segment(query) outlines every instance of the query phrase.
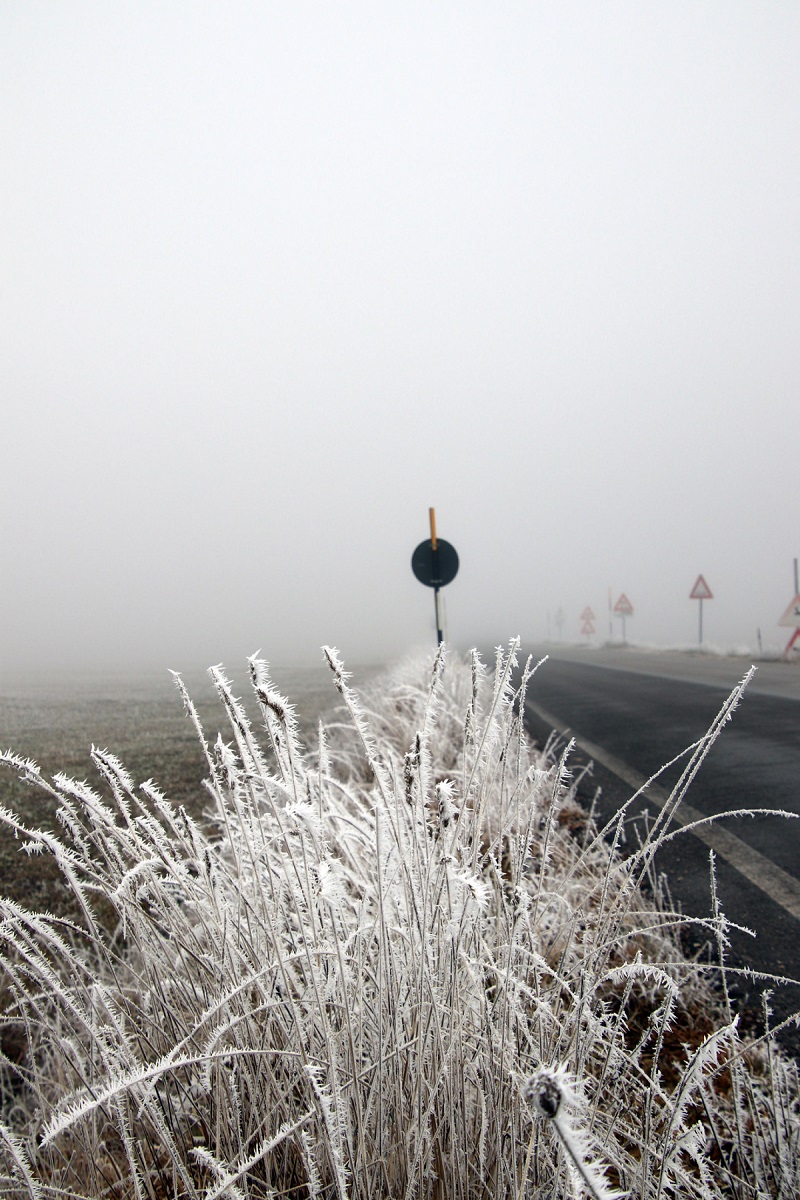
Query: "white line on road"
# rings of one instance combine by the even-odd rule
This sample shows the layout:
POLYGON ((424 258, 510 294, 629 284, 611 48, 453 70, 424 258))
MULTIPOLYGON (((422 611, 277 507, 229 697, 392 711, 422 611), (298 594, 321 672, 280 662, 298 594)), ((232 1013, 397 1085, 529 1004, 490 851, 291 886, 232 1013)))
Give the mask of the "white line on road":
MULTIPOLYGON (((712 825, 705 824, 692 830, 693 834, 796 919, 800 921, 800 882, 716 822, 712 825)), ((560 734, 572 738, 579 748, 637 792, 646 788, 646 794, 662 809, 669 799, 669 792, 654 783, 650 782, 626 763, 593 742, 584 738, 540 706, 528 699, 525 706, 560 734)), ((685 826, 708 819, 706 815, 683 801, 674 816, 675 823, 685 826)))

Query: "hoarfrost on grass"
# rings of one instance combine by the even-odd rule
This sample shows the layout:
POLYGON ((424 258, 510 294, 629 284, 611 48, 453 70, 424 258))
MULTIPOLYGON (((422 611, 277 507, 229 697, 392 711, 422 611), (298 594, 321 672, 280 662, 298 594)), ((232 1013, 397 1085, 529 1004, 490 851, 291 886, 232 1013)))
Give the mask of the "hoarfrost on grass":
MULTIPOLYGON (((325 651, 343 707, 321 725, 314 750, 302 747, 292 707, 272 686, 267 663, 253 657, 247 671, 264 728, 256 732, 221 667, 211 671, 230 731, 209 743, 181 680, 177 684, 207 756, 209 812, 201 825, 148 781, 138 787, 111 752, 92 751, 102 790, 58 776, 46 781, 33 763, 6 753, 2 760, 58 803, 62 836, 27 828, 9 811, 0 818, 24 844, 54 856, 76 900, 74 920, 0 901, 0 955, 4 972, 5 1028, 24 1048, 6 1061, 0 1168, 8 1196, 263 1197, 277 1195, 446 1198, 552 1196, 720 1197, 795 1196, 800 1188, 800 1129, 797 1070, 771 1042, 745 1039, 728 1011, 724 959, 717 991, 703 967, 682 958, 676 937, 682 918, 640 891, 659 838, 673 836, 665 816, 626 859, 618 851, 625 812, 604 837, 577 802, 567 749, 532 747, 519 720, 524 689, 535 684, 536 663, 518 667, 514 642, 488 670, 480 659, 408 661, 359 696, 335 651, 325 651)), ((737 690, 690 756, 675 804, 740 698, 737 690)), ((724 956, 726 921, 712 896, 707 926, 724 956)))

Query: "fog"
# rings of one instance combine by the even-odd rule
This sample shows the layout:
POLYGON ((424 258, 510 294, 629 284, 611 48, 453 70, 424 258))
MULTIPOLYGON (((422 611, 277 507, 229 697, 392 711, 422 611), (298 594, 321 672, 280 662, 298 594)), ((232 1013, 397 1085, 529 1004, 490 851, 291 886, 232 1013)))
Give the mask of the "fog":
POLYGON ((235 663, 258 649, 275 662, 312 661, 331 642, 352 662, 390 658, 434 639, 433 594, 414 579, 409 560, 435 506, 438 532, 458 549, 461 571, 444 593, 447 638, 458 646, 555 637, 579 641, 583 608, 595 609, 598 643, 608 635, 608 593, 631 598, 628 640, 663 645, 696 643, 699 613, 688 592, 702 572, 715 597, 703 605, 704 641, 718 647, 782 647, 788 636, 776 623, 792 598, 798 526, 800 8, 792 2, 469 3, 143 2, 132 5, 7 0, 0 10, 3 288, 0 668, 235 663))

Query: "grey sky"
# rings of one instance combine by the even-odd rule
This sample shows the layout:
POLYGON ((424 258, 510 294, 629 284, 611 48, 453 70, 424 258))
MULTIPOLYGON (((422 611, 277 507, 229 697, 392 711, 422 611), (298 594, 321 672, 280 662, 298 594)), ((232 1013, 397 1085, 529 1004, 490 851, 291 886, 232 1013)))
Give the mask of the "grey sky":
POLYGON ((439 533, 458 547, 462 571, 446 593, 449 638, 459 643, 542 638, 562 605, 566 636, 578 638, 580 610, 591 604, 605 633, 608 586, 634 602, 629 639, 692 643, 698 614, 687 593, 701 571, 716 595, 704 608, 705 640, 723 646, 785 643, 776 622, 792 596, 792 557, 798 554, 800 8, 795 2, 404 3, 94 3, 6 0, 0 11, 0 145, 2 149, 2 572, 0 576, 0 666, 142 660, 176 667, 238 658, 259 648, 275 661, 309 659, 331 641, 351 660, 390 656, 432 638, 432 597, 410 574, 410 552, 428 533, 427 506, 436 505, 439 533))

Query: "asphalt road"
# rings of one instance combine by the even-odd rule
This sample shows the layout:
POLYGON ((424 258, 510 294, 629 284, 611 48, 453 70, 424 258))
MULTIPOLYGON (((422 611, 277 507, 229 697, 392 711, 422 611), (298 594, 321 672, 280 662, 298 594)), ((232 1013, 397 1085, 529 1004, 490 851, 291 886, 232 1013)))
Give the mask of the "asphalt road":
MULTIPOLYGON (((600 787, 600 815, 605 819, 625 803, 644 781, 706 734, 733 689, 752 666, 747 660, 705 656, 544 647, 533 656, 549 655, 531 682, 525 714, 530 733, 540 742, 554 731, 576 738, 573 766, 593 762, 591 782, 583 788, 586 799, 600 787)), ((800 981, 800 819, 760 815, 753 818, 725 818, 703 826, 699 834, 683 833, 657 854, 656 865, 667 877, 672 898, 686 914, 707 917, 712 912, 708 853, 715 851, 718 894, 725 916, 755 932, 755 937, 732 930, 729 964, 800 981)), ((800 668, 797 664, 759 663, 733 715, 709 750, 680 810, 684 823, 735 809, 780 809, 800 817, 800 668)), ((686 763, 685 758, 662 775, 636 807, 654 813, 669 794, 686 763)), ((776 1022, 800 1009, 800 986, 774 984, 771 1004, 776 1022)), ((752 1018, 764 986, 739 977, 733 989, 746 1018, 752 1018)), ((781 1039, 795 1055, 800 1054, 800 1033, 792 1025, 781 1039)), ((700 949, 696 935, 688 935, 692 950, 700 949)))

